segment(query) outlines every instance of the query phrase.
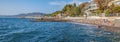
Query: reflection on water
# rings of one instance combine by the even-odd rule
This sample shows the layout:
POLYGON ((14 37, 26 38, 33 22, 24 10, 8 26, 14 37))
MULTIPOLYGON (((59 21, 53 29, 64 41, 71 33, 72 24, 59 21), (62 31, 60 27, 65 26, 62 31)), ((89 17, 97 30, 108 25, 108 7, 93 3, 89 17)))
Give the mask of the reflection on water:
POLYGON ((2 18, 0 20, 0 42, 118 42, 120 41, 120 37, 119 35, 115 35, 115 34, 108 31, 104 31, 95 27, 96 26, 87 25, 77 24, 62 22, 30 22, 29 19, 14 19, 16 18, 12 19, 8 19, 2 18))

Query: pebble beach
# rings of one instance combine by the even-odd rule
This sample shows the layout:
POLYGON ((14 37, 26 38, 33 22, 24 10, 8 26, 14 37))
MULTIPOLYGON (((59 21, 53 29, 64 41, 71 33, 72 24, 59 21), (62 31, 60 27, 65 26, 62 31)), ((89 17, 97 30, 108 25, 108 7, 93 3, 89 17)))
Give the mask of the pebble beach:
POLYGON ((117 33, 120 33, 120 19, 113 19, 115 20, 107 19, 103 19, 99 18, 101 19, 97 19, 93 18, 95 19, 91 18, 85 19, 83 18, 79 18, 81 19, 72 19, 73 22, 81 23, 94 25, 98 26, 96 27, 101 26, 102 29, 110 31, 117 33))

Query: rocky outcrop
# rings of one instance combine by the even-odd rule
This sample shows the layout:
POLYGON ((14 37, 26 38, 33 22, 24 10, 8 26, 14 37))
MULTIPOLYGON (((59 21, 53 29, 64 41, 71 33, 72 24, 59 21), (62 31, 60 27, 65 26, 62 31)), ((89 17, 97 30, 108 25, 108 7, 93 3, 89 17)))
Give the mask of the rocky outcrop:
POLYGON ((30 21, 34 22, 69 22, 69 20, 60 18, 41 18, 32 20, 30 21))

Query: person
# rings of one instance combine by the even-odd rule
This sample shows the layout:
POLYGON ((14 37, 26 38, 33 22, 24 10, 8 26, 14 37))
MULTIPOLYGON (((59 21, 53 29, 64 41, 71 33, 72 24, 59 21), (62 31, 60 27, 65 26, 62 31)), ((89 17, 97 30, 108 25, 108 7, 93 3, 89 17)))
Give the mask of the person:
POLYGON ((108 20, 108 19, 103 19, 104 23, 110 22, 108 20))
POLYGON ((43 18, 40 19, 43 20, 43 18))
POLYGON ((98 25, 97 28, 102 28, 102 26, 100 25, 98 25))

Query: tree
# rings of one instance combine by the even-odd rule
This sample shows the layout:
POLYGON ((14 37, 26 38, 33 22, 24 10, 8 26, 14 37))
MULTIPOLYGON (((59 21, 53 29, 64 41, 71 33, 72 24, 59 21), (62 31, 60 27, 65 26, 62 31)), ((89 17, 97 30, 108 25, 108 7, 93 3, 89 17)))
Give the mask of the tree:
POLYGON ((76 16, 77 12, 77 8, 75 2, 72 6, 72 11, 71 11, 73 15, 71 16, 76 16))
POLYGON ((112 10, 108 9, 107 9, 103 12, 107 15, 105 16, 110 16, 112 14, 112 10))
POLYGON ((113 8, 115 14, 116 13, 120 13, 120 6, 117 6, 113 8))
POLYGON ((98 9, 102 11, 100 12, 105 12, 103 11, 109 8, 108 3, 114 0, 92 0, 97 4, 97 7, 100 8, 98 9))
POLYGON ((115 15, 119 16, 120 10, 120 6, 117 6, 113 8, 113 12, 118 14, 115 15))
POLYGON ((53 15, 50 16, 58 16, 56 15, 61 14, 61 11, 57 11, 51 14, 53 15))
POLYGON ((73 5, 67 4, 62 10, 64 14, 64 15, 68 15, 71 14, 72 8, 71 10, 72 6, 73 5))
POLYGON ((107 15, 103 12, 105 12, 105 10, 109 9, 109 8, 108 2, 109 3, 114 0, 93 0, 97 5, 98 9, 100 10, 102 14, 100 15, 104 16, 107 15))
POLYGON ((63 11, 64 15, 69 16, 78 16, 79 14, 79 9, 76 5, 75 3, 73 4, 68 4, 64 7, 62 11, 63 11))
POLYGON ((101 10, 97 9, 98 10, 95 10, 96 15, 100 15, 101 14, 101 10))

